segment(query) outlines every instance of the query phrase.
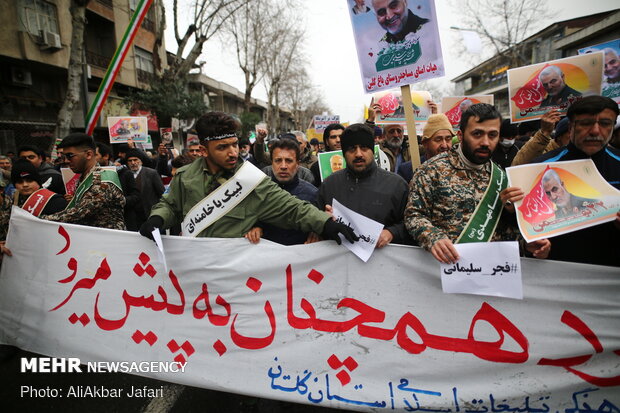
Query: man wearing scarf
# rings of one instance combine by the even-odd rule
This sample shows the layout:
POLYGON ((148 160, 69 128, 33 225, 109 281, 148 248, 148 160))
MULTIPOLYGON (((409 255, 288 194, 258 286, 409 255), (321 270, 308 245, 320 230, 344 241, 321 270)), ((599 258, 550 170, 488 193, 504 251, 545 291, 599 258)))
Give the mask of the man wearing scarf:
MULTIPOLYGON (((515 228, 507 222, 510 217, 505 215, 500 221, 503 207, 507 202, 515 202, 523 197, 523 192, 517 188, 508 188, 505 173, 491 161, 491 156, 499 141, 500 136, 501 114, 490 104, 475 104, 462 114, 458 133, 460 144, 422 164, 416 171, 411 181, 409 197, 405 213, 405 225, 412 236, 441 263, 454 263, 460 258, 453 243, 472 242, 488 242, 492 240, 516 240, 518 235, 515 228)), ((536 257, 546 257, 549 249, 549 240, 540 240, 526 247, 536 257)))

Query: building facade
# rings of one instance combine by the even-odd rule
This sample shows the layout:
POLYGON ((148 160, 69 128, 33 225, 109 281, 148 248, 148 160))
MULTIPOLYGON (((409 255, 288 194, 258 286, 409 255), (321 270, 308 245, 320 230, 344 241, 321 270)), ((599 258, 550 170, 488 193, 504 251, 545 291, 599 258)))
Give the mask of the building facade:
MULTIPOLYGON (((32 144, 48 149, 54 141, 54 130, 58 113, 66 94, 67 82, 67 71, 72 34, 71 0, 16 0, 4 3, 6 7, 0 16, 0 91, 0 153, 14 151, 22 144, 32 144)), ((84 47, 85 60, 81 102, 75 108, 72 125, 77 130, 84 130, 85 112, 96 93, 107 68, 135 10, 138 0, 91 0, 87 5, 84 47)), ((130 88, 145 88, 156 74, 165 69, 166 56, 164 40, 159 40, 157 31, 161 26, 161 18, 158 14, 160 0, 156 0, 142 24, 123 65, 100 119, 95 134, 107 140, 106 116, 129 115, 131 110, 121 103, 130 88)), ((150 127, 158 128, 151 122, 150 127)))
POLYGON ((507 75, 509 69, 577 55, 578 49, 620 38, 620 9, 615 10, 558 22, 551 25, 524 40, 518 45, 519 51, 519 59, 514 58, 515 54, 507 53, 503 55, 498 54, 453 79, 455 85, 456 95, 493 95, 495 105, 505 117, 509 117, 509 101, 507 75))

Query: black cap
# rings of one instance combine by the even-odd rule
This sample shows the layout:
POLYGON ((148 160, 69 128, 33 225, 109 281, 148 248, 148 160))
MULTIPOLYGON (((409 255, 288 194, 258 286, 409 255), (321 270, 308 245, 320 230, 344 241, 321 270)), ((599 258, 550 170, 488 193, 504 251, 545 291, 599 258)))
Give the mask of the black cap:
POLYGON ((375 142, 374 141, 374 130, 365 124, 357 123, 346 128, 340 137, 341 148, 343 153, 356 145, 367 148, 374 149, 375 142))
POLYGON ((36 168, 33 164, 28 161, 24 159, 20 159, 15 162, 12 168, 11 173, 11 181, 14 185, 18 181, 24 179, 29 179, 35 181, 41 185, 41 178, 36 168))

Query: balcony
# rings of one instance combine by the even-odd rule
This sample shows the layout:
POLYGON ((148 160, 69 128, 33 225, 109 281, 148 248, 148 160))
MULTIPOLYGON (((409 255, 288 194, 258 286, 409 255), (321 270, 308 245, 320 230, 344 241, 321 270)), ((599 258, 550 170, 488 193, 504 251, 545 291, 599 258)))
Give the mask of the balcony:
POLYGON ((107 69, 111 60, 111 57, 105 56, 103 56, 88 50, 86 50, 86 62, 89 64, 100 68, 107 69))
POLYGON ((138 80, 143 83, 151 83, 156 80, 156 78, 155 74, 141 69, 136 69, 137 77, 138 80))
POLYGON ((479 94, 486 91, 490 89, 495 89, 500 86, 504 84, 507 89, 508 85, 506 76, 502 76, 501 78, 490 81, 482 82, 476 86, 469 89, 465 91, 465 95, 474 95, 479 94))
POLYGON ((155 25, 154 21, 149 19, 146 17, 145 17, 142 22, 141 25, 142 28, 146 30, 154 33, 155 31, 155 25))
POLYGON ((113 0, 96 0, 100 3, 110 8, 111 9, 113 9, 113 0))

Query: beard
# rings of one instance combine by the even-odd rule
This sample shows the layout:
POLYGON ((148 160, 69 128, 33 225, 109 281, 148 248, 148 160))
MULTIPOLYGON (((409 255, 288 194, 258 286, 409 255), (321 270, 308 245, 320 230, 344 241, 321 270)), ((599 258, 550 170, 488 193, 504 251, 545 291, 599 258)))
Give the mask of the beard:
POLYGON ((481 147, 475 150, 471 147, 464 138, 461 143, 464 156, 471 162, 478 165, 481 165, 487 162, 491 159, 491 150, 487 147, 481 147))
POLYGON ((386 146, 391 149, 397 149, 401 148, 402 144, 402 140, 397 138, 386 139, 385 144, 386 146))

